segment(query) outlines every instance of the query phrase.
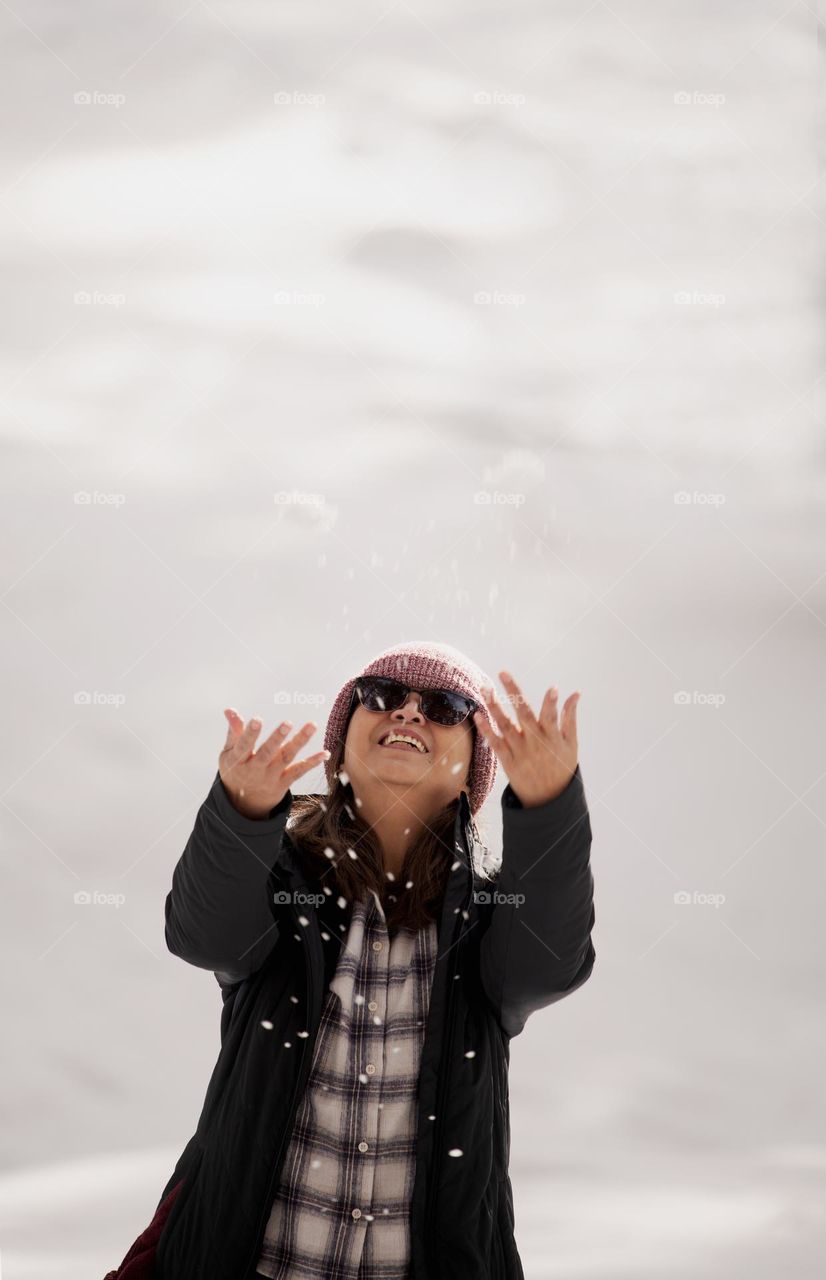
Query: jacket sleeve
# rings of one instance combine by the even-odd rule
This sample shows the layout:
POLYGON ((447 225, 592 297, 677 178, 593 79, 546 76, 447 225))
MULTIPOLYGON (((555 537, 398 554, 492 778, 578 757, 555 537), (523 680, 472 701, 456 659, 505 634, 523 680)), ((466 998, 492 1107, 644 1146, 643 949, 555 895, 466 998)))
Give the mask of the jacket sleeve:
POLYGON ((243 980, 260 967, 277 941, 278 929, 271 907, 270 873, 277 860, 292 800, 291 792, 262 820, 247 819, 234 808, 217 771, 212 787, 198 811, 192 833, 174 869, 171 889, 165 900, 165 941, 170 952, 191 964, 215 972, 221 987, 243 980))
POLYGON ((525 809, 508 783, 502 796, 503 828, 502 864, 492 894, 494 902, 489 925, 480 943, 480 974, 482 987, 508 1037, 520 1034, 529 1015, 576 991, 589 978, 596 958, 591 936, 595 921, 592 871, 590 866, 591 826, 579 765, 564 791, 547 803, 525 809))

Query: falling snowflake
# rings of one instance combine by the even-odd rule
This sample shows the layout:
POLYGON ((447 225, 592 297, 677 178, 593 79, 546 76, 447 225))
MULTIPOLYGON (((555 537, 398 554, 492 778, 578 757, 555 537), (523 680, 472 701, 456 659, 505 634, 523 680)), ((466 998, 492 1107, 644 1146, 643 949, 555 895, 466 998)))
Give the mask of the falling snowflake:
POLYGON ((462 1157, 463 1153, 462 1149, 457 1148, 453 1148, 448 1151, 448 1155, 452 1157, 462 1157))
POLYGON ((274 1025, 271 1021, 267 1020, 262 1020, 260 1024, 264 1029, 268 1030, 272 1030, 274 1025))

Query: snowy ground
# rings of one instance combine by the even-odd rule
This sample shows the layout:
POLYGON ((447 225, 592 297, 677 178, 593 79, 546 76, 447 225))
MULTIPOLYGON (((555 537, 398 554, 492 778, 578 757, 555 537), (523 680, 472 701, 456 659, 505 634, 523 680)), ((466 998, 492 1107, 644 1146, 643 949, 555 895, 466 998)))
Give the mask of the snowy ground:
MULTIPOLYGON (((4 1024, 0 1249, 3 1279, 90 1280, 116 1265, 146 1221, 196 1121, 218 1046, 219 986, 165 952, 162 909, 174 866, 214 774, 226 707, 320 725, 340 684, 380 648, 402 639, 442 638, 469 652, 493 675, 508 665, 537 705, 548 685, 581 690, 581 764, 591 808, 597 888, 596 972, 577 995, 534 1019, 512 1046, 513 1171, 518 1237, 529 1280, 769 1280, 820 1277, 824 1171, 822 1075, 824 725, 823 72, 814 6, 763 0, 664 6, 628 0, 489 7, 421 3, 272 6, 221 1, 61 7, 42 1, 0 9, 7 58, 0 236, 7 302, 0 316, 0 426, 4 439, 6 706, 0 906, 4 1024)), ((496 841, 501 777, 483 815, 496 841)))

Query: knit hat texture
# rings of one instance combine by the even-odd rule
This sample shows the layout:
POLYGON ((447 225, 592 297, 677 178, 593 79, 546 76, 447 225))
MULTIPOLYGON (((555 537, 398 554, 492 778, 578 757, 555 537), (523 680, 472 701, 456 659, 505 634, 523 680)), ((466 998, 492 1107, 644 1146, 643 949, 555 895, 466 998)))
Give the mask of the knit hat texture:
MULTIPOLYGON (((416 691, 431 688, 445 688, 472 698, 478 703, 490 726, 492 721, 482 695, 482 688, 493 684, 481 668, 460 651, 449 645, 431 641, 411 641, 383 650, 357 674, 383 676, 398 679, 416 691)), ((497 771, 497 757, 474 724, 475 741, 467 790, 471 813, 476 814, 491 791, 497 771)), ((345 739, 356 675, 346 682, 334 700, 325 730, 324 747, 333 754, 339 741, 345 739)), ((332 756, 325 763, 328 785, 333 789, 332 756)))

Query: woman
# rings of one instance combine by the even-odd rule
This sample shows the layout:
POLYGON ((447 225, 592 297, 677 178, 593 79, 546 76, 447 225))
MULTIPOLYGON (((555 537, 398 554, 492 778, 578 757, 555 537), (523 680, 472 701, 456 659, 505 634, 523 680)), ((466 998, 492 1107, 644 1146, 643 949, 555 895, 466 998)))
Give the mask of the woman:
POLYGON ((173 954, 214 973, 222 988, 221 1048, 196 1130, 167 1184, 141 1255, 152 1268, 118 1273, 164 1280, 301 1280, 322 1276, 355 1280, 520 1279, 524 1274, 514 1238, 507 1080, 510 1041, 531 1014, 581 987, 594 966, 590 821, 577 759, 576 692, 557 715, 557 689, 549 689, 536 717, 508 672, 499 673, 516 706, 518 723, 511 722, 479 667, 450 646, 419 641, 385 650, 344 685, 330 711, 323 752, 297 759, 316 727, 310 721, 290 741, 287 721, 255 749, 261 723, 227 710, 228 732, 216 777, 177 867, 166 903, 166 941, 173 954), (480 842, 474 817, 493 785, 498 760, 509 778, 503 797, 503 857, 497 868, 480 842), (323 759, 330 789, 326 795, 292 796, 293 783, 323 759))

